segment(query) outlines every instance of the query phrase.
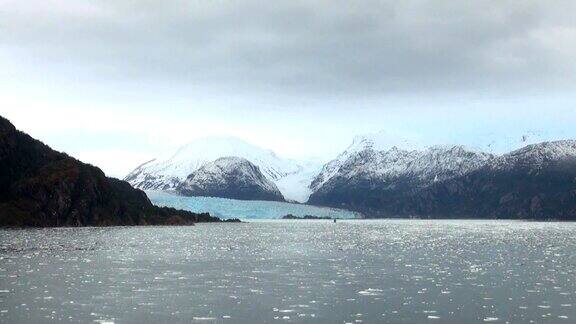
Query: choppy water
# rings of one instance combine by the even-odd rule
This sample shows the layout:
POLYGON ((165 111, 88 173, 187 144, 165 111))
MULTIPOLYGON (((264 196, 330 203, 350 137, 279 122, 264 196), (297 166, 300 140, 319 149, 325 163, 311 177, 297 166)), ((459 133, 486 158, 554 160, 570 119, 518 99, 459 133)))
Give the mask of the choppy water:
POLYGON ((195 322, 241 323, 280 322, 369 323, 421 322, 440 323, 499 322, 576 322, 576 224, 491 221, 348 220, 334 224, 327 221, 262 221, 239 224, 201 224, 194 227, 135 227, 20 230, 0 230, 0 323, 34 322, 112 322, 116 323, 195 322))
POLYGON ((230 218, 253 219, 278 219, 288 214, 299 216, 311 215, 319 217, 348 218, 359 218, 362 216, 358 213, 341 209, 314 206, 301 204, 271 201, 254 201, 240 200, 212 197, 186 197, 158 191, 147 191, 146 193, 151 201, 156 205, 160 206, 164 206, 187 210, 194 212, 209 212, 211 215, 226 219, 230 218))

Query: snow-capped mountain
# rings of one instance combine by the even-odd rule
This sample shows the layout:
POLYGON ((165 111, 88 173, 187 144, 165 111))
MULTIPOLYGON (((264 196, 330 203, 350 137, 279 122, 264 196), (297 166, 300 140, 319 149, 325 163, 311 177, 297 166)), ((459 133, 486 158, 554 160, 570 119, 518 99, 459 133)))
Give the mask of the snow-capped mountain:
POLYGON ((133 186, 145 190, 174 190, 192 173, 207 163, 212 162, 222 157, 237 157, 246 159, 258 167, 265 177, 276 184, 286 199, 302 202, 306 201, 310 192, 306 185, 300 187, 300 183, 308 183, 317 174, 313 172, 320 167, 307 164, 300 164, 292 160, 279 157, 273 151, 261 148, 234 137, 209 137, 198 139, 181 147, 175 152, 166 156, 144 163, 124 178, 133 186))
POLYGON ((391 191, 396 192, 429 185, 435 182, 444 180, 465 174, 481 167, 494 157, 491 154, 470 150, 460 146, 437 146, 421 150, 407 150, 394 147, 384 151, 375 150, 369 141, 363 141, 363 146, 355 146, 348 150, 337 159, 329 163, 320 175, 312 182, 312 186, 316 185, 316 189, 309 199, 311 203, 327 204, 332 205, 353 204, 356 198, 363 200, 362 196, 368 196, 372 193, 391 191), (338 168, 329 170, 330 166, 338 168))
POLYGON ((363 212, 367 217, 470 217, 487 218, 576 219, 576 141, 564 140, 532 144, 500 156, 468 150, 460 146, 446 147, 434 147, 421 151, 412 151, 392 149, 386 151, 364 150, 348 158, 334 175, 310 197, 310 202, 315 204, 342 207, 363 212))
POLYGON ((490 165, 491 168, 495 170, 508 170, 522 167, 523 168, 528 168, 533 170, 537 170, 547 165, 548 163, 553 162, 563 161, 568 159, 572 159, 576 157, 576 140, 563 140, 559 141, 545 142, 528 145, 522 148, 503 155, 495 159, 490 165))
MULTIPOLYGON (((370 135, 356 136, 348 147, 334 159, 324 165, 318 174, 309 185, 312 192, 317 190, 326 182, 336 174, 339 170, 350 158, 363 151, 370 150, 378 151, 386 148, 389 143, 385 139, 386 137, 381 134, 372 134, 370 135)), ((405 147, 413 147, 417 144, 407 141, 404 141, 405 147)))
POLYGON ((373 142, 369 138, 357 136, 349 147, 335 158, 323 166, 318 175, 312 181, 309 186, 311 192, 315 192, 317 190, 325 183, 337 173, 340 168, 350 157, 359 152, 370 148, 373 146, 373 142))
POLYGON ((271 200, 282 201, 284 200, 282 195, 274 183, 267 179, 261 172, 259 168, 246 159, 237 157, 223 157, 207 163, 202 166, 190 174, 184 182, 179 185, 176 189, 180 194, 187 196, 203 196, 247 200, 271 200))
POLYGON ((440 179, 476 168, 492 157, 491 154, 465 148, 464 146, 450 145, 438 145, 427 148, 413 141, 407 140, 397 141, 397 145, 393 145, 378 134, 374 135, 357 136, 349 147, 335 159, 326 164, 310 185, 310 189, 314 192, 321 188, 324 184, 337 175, 350 178, 356 174, 362 174, 366 176, 375 178, 382 177, 397 176, 403 174, 416 176, 422 180, 426 178, 440 179))
POLYGON ((431 186, 422 190, 412 193, 408 198, 391 208, 427 215, 443 215, 474 217, 538 219, 576 219, 576 141, 564 140, 529 145, 491 160, 487 165, 473 172, 431 186))

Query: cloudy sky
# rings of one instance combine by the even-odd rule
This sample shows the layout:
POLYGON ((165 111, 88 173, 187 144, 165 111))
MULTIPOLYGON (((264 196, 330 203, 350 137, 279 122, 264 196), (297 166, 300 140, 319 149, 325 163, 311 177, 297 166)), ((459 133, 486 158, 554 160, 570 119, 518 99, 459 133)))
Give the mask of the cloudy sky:
POLYGON ((54 147, 101 167, 110 175, 123 176, 137 164, 198 137, 214 135, 234 135, 288 157, 329 159, 347 146, 355 135, 382 131, 399 138, 415 135, 422 140, 468 144, 483 134, 514 138, 526 132, 544 132, 548 138, 576 137, 576 2, 572 0, 398 1, 248 1, 48 0, 0 0, 0 112, 18 127, 54 147))

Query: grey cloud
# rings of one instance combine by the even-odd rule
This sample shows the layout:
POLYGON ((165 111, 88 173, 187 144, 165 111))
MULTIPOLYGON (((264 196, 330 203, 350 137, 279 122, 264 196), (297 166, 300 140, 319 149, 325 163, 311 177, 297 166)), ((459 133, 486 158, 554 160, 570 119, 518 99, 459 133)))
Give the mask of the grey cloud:
POLYGON ((573 90, 576 80, 576 25, 573 17, 576 7, 574 1, 396 1, 179 1, 115 1, 93 1, 88 5, 69 8, 65 1, 54 1, 42 11, 19 7, 17 2, 0 5, 0 48, 7 50, 15 48, 33 57, 40 67, 71 67, 72 73, 89 73, 102 80, 133 79, 206 86, 215 89, 259 92, 263 89, 284 94, 315 94, 339 93, 352 96, 402 92, 523 91, 554 89, 573 90))

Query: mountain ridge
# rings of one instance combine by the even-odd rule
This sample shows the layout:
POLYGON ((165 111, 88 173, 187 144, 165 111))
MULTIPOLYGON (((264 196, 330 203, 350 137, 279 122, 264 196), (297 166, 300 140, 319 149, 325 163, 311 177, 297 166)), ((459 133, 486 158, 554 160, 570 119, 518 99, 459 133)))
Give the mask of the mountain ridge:
POLYGON ((362 212, 368 217, 474 218, 551 219, 576 220, 576 140, 563 140, 532 144, 499 156, 492 156, 486 159, 484 165, 478 164, 476 168, 419 186, 413 184, 400 188, 404 183, 410 183, 408 178, 399 178, 393 186, 372 188, 366 187, 365 182, 355 180, 342 187, 334 186, 321 189, 311 196, 311 202, 322 205, 347 208, 362 212))
POLYGON ((468 150, 461 146, 444 147, 436 146, 421 151, 417 150, 407 150, 394 147, 384 151, 378 151, 368 147, 351 154, 343 161, 339 161, 339 168, 328 179, 323 175, 318 175, 324 182, 314 192, 310 198, 309 203, 353 208, 364 200, 364 196, 371 196, 383 193, 394 194, 410 190, 415 187, 421 187, 456 176, 466 173, 480 166, 493 156, 489 154, 468 150))

